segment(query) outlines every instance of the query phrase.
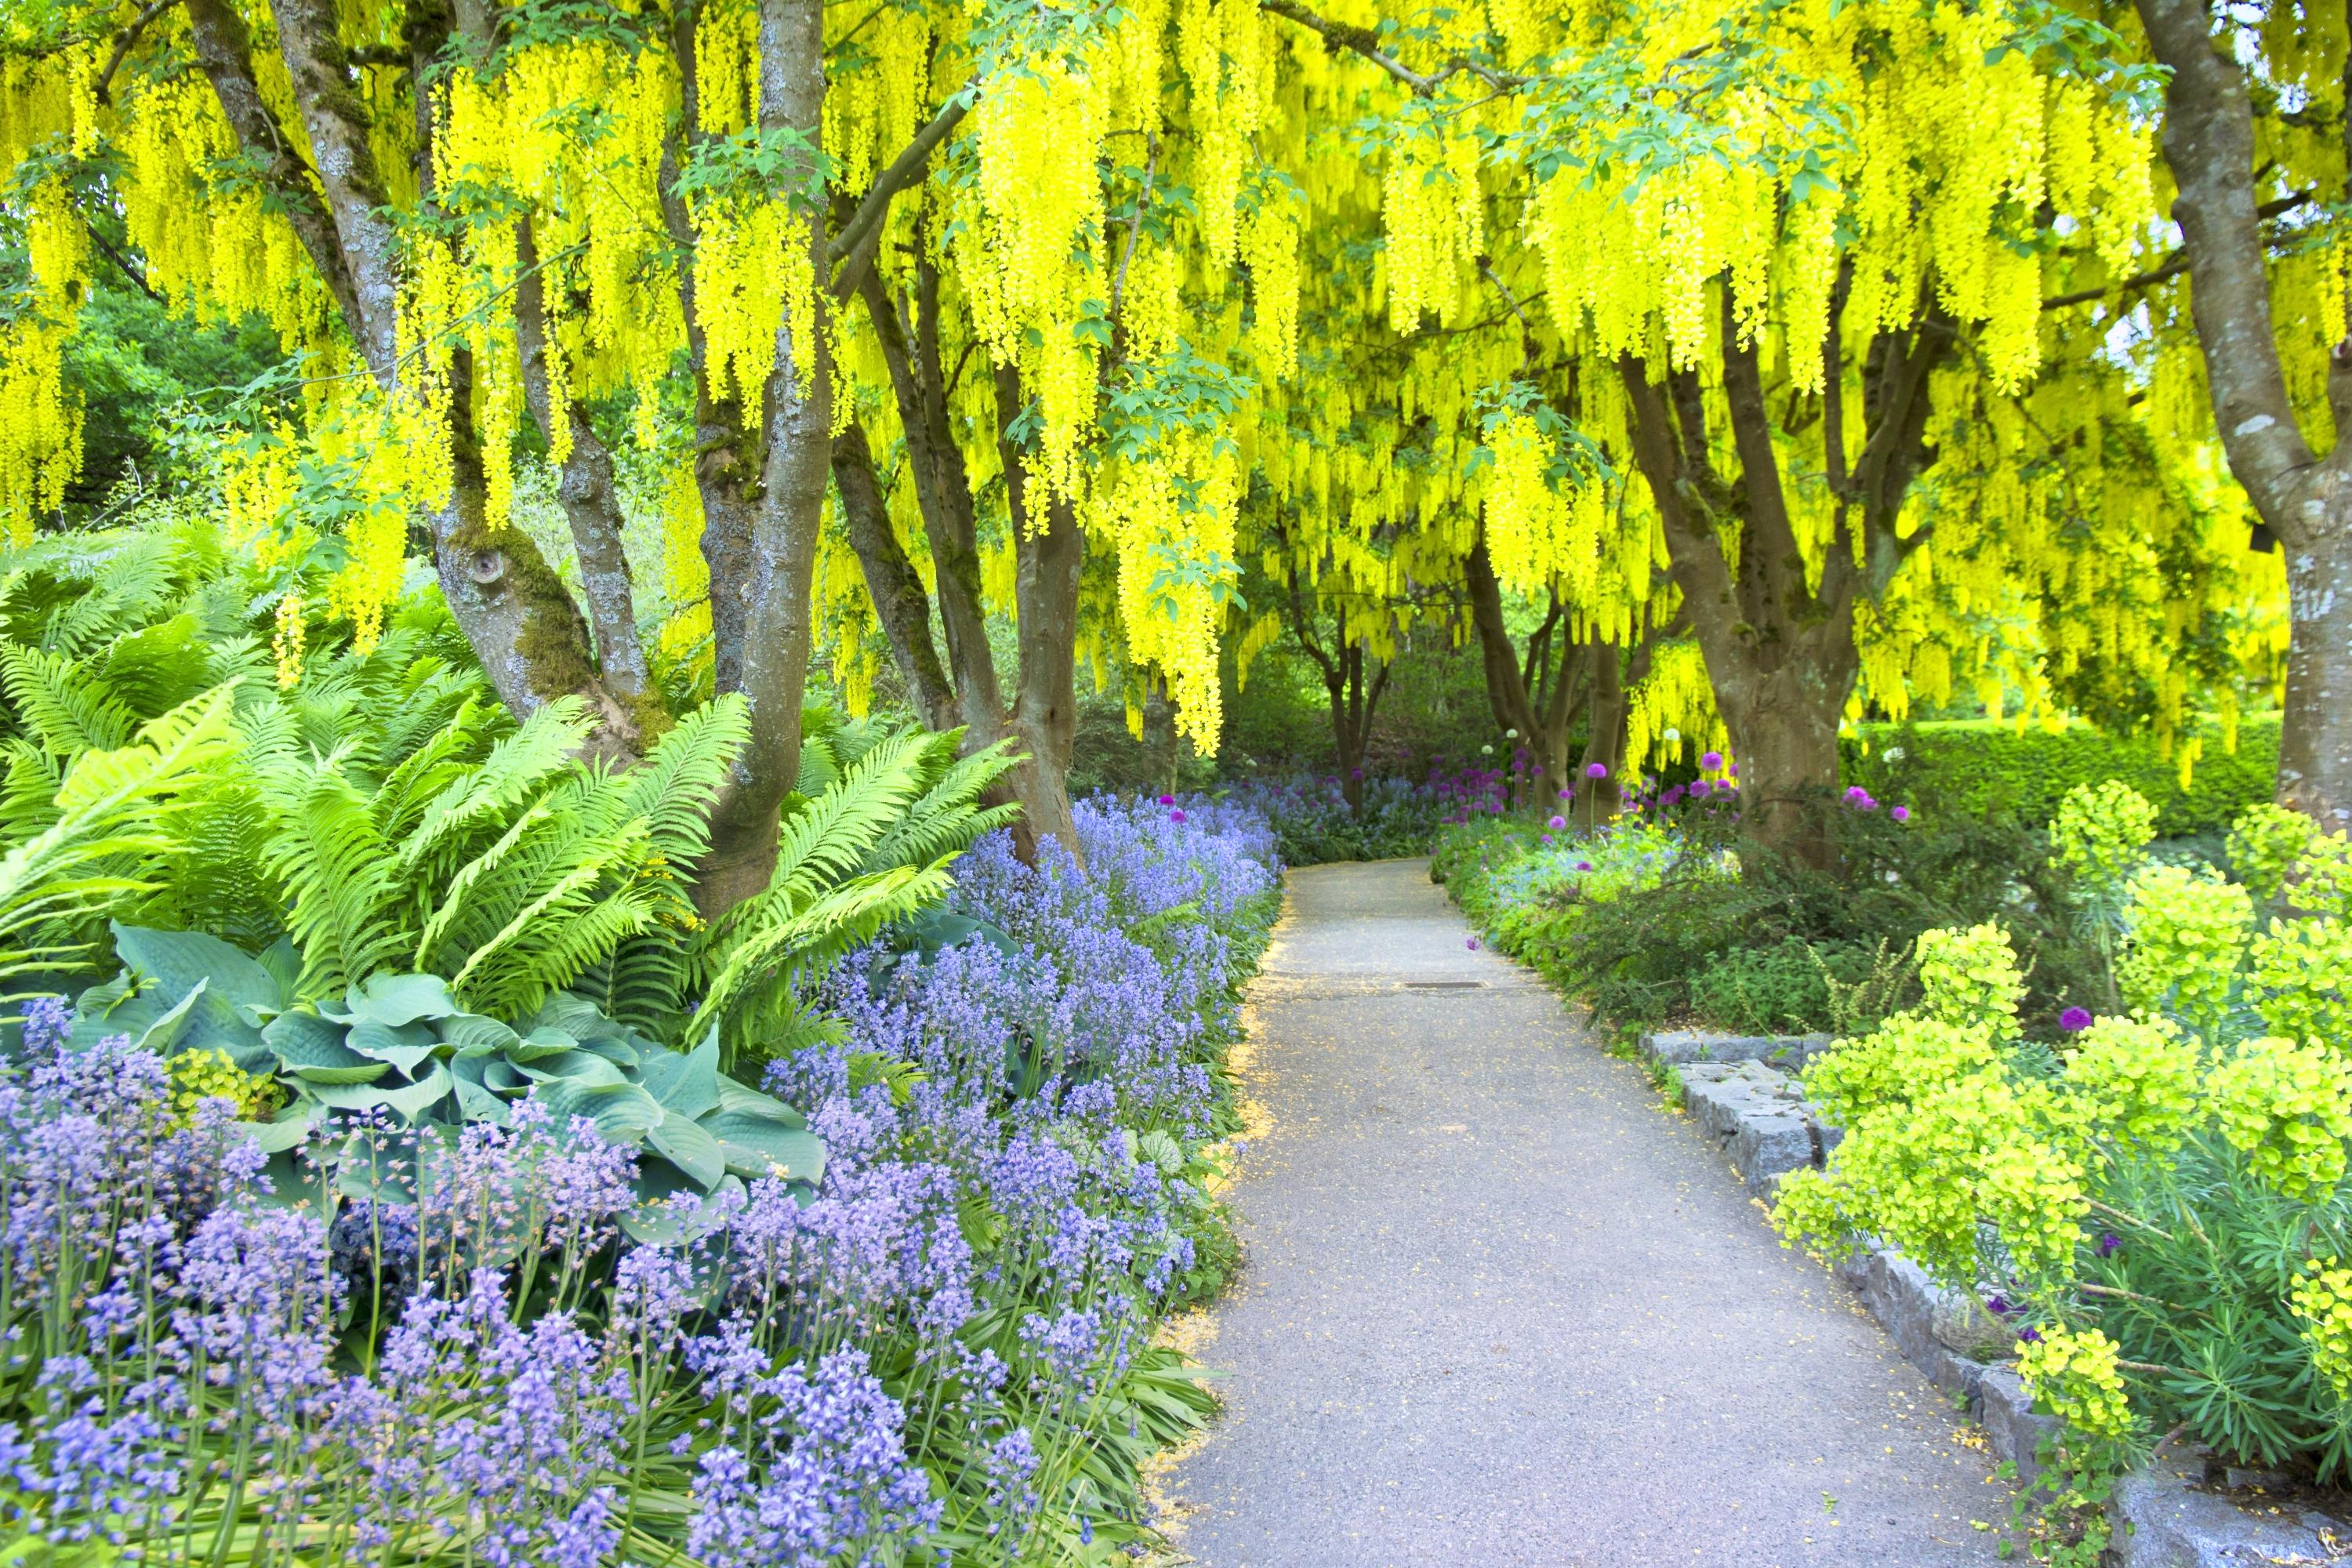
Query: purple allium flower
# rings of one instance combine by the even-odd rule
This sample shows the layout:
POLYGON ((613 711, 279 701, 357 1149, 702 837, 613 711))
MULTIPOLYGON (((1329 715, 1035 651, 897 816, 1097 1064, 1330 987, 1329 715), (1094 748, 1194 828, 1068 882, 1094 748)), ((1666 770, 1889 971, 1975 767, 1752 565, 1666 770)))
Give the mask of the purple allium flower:
POLYGON ((1587 777, 1595 780, 1606 778, 1609 770, 1603 763, 1595 762, 1588 764, 1584 770, 1587 777))
POLYGON ((2062 1030, 2068 1033, 2077 1033, 2088 1029, 2095 1021, 2092 1014, 2086 1009, 2078 1005, 2065 1008, 2060 1016, 2059 1024, 2062 1030))
POLYGON ((1574 792, 1572 787, 1562 787, 1558 793, 1558 798, 1562 801, 1569 801, 1573 799, 1574 792))
POLYGON ((1174 806, 1175 797, 1171 794, 1162 794, 1157 797, 1157 804, 1163 807, 1174 806))
POLYGON ((1906 823, 1910 816, 1910 812, 1907 806, 1896 805, 1891 809, 1890 815, 1893 820, 1898 824, 1906 823))
POLYGON ((1548 826, 1551 830, 1558 831, 1563 829, 1567 825, 1564 816, 1555 815, 1549 819, 1548 826))
POLYGON ((1688 792, 1691 796, 1703 798, 1710 794, 1713 787, 1709 780, 1703 778, 1692 782, 1688 787, 1688 792))
POLYGON ((1700 766, 1710 773, 1718 770, 1723 766, 1724 760, 1722 755, 1718 751, 1709 750, 1703 754, 1700 760, 1700 766))
POLYGON ((1169 813, 1168 819, 1171 824, 1181 825, 1187 820, 1186 814, 1181 808, 1172 810, 1169 813))
POLYGON ((1592 863, 1586 859, 1581 859, 1577 862, 1575 869, 1580 872, 1590 872, 1594 868, 1592 863))

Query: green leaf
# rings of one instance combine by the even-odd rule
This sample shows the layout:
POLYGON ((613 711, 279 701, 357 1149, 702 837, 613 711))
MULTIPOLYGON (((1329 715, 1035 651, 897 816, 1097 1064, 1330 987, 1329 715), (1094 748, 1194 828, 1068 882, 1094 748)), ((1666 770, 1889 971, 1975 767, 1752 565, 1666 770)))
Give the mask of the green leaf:
POLYGON ((517 1068, 527 1078, 541 1082, 561 1081, 589 1085, 627 1084, 627 1079, 619 1067, 601 1056, 582 1048, 547 1055, 527 1062, 516 1062, 517 1068))
POLYGON ((461 1014, 437 1022, 440 1037, 460 1056, 510 1053, 520 1042, 521 1037, 505 1023, 479 1015, 461 1014))
POLYGON ((608 1142, 637 1146, 664 1117, 660 1107, 640 1086, 625 1082, 597 1084, 561 1079, 541 1085, 538 1097, 561 1125, 576 1116, 589 1117, 598 1133, 608 1142))
POLYGON ((382 1076, 391 1064, 362 1057, 343 1045, 346 1029, 306 1011, 294 1011, 278 1016, 262 1033, 262 1041, 282 1068, 307 1081, 331 1083, 365 1083, 382 1076))
POLYGON ((716 1034, 689 1054, 665 1050, 650 1053, 640 1069, 639 1080, 671 1117, 693 1121, 719 1108, 720 1102, 716 1034))
POLYGON ((422 1019, 443 1019, 461 1012, 449 993, 446 983, 436 974, 396 974, 385 973, 374 975, 350 989, 346 997, 346 1013, 339 1015, 320 1008, 322 1015, 341 1022, 356 1023, 365 1018, 394 1027, 422 1019))
POLYGON ((646 1132, 646 1144, 677 1166, 706 1191, 716 1184, 728 1172, 729 1162, 719 1141, 709 1131, 680 1116, 665 1116, 663 1121, 646 1132))
POLYGON ((397 1026, 383 1025, 370 1018, 355 1023, 343 1041, 347 1048, 369 1058, 392 1062, 406 1076, 415 1078, 421 1065, 438 1052, 442 1044, 431 1024, 413 1023, 397 1026))
POLYGON ((701 1119, 700 1127, 719 1141, 730 1170, 748 1179, 773 1175, 814 1185, 821 1183, 825 1159, 824 1140, 803 1127, 791 1126, 783 1120, 755 1111, 721 1110, 701 1119))
POLYGON ((279 1009, 287 1005, 287 994, 268 968, 229 943, 205 933, 160 931, 115 924, 111 925, 118 954, 131 971, 157 984, 174 1000, 188 994, 200 983, 206 983, 212 995, 233 1006, 243 1003, 279 1009))
POLYGON ((450 1095, 457 1080, 436 1062, 430 1076, 419 1082, 391 1089, 380 1089, 371 1086, 313 1085, 310 1091, 318 1100, 335 1109, 357 1111, 380 1109, 388 1110, 412 1122, 450 1095))
POLYGON ((236 1129, 249 1137, 265 1154, 277 1154, 298 1147, 309 1138, 323 1119, 326 1108, 320 1102, 310 1100, 299 1102, 268 1122, 237 1122, 236 1129))

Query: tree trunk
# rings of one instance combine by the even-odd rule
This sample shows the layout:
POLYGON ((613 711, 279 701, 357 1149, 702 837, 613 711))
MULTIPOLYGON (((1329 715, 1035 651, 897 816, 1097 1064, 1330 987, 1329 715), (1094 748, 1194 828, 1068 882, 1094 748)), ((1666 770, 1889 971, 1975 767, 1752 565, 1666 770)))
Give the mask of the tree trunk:
POLYGON ((1507 730, 1515 730, 1536 764, 1538 804, 1551 816, 1563 789, 1582 784, 1567 777, 1568 731, 1578 713, 1581 690, 1571 676, 1578 647, 1566 635, 1561 606, 1557 603, 1523 658, 1507 628, 1498 583, 1482 534, 1465 561, 1465 578, 1491 707, 1507 730), (1528 673, 1540 665, 1551 675, 1550 699, 1538 708, 1528 673), (1551 672, 1548 643, 1555 630, 1562 636, 1563 650, 1557 670, 1551 672))
MULTIPOLYGON (((1827 480, 1837 515, 1817 585, 1810 585, 1790 521, 1754 348, 1740 346, 1727 289, 1723 291, 1724 399, 1742 472, 1736 487, 1715 471, 1697 377, 1684 371, 1654 383, 1643 361, 1628 356, 1620 366, 1629 402, 1634 455, 1658 508, 1677 585, 1738 763, 1743 829, 1751 837, 1814 867, 1828 867, 1834 855, 1825 810, 1838 782, 1835 731, 1860 669, 1852 635, 1858 598, 1883 593, 1904 557, 1926 541, 1926 530, 1897 541, 1894 525, 1909 485, 1930 458, 1926 443, 1930 374, 1953 340, 1953 327, 1924 288, 1919 317, 1909 330, 1874 340, 1864 372, 1867 431, 1864 451, 1849 473, 1840 443, 1832 446, 1827 480), (1741 532, 1736 571, 1725 553, 1720 528, 1735 520, 1741 532)), ((1833 312, 1827 363, 1840 363, 1833 312)))
POLYGON ((995 370, 999 442, 1017 552, 1015 584, 1020 679, 1010 718, 1010 729, 1029 759, 1005 775, 1012 794, 1023 807, 1023 822, 1014 828, 1015 846, 1024 860, 1034 861, 1042 839, 1055 838, 1082 861, 1067 792, 1067 773, 1074 746, 1076 712, 1075 677, 1077 599, 1085 542, 1070 504, 1056 499, 1047 507, 1044 529, 1033 531, 1028 484, 1008 432, 1026 404, 1015 372, 1007 365, 995 370))
POLYGON ((854 421, 834 441, 832 463, 835 483, 842 500, 844 522, 911 704, 924 726, 934 731, 948 731, 959 722, 954 694, 931 639, 929 596, 893 530, 865 431, 854 421))
POLYGON ((1622 807, 1618 776, 1623 765, 1625 721, 1629 708, 1622 667, 1622 650, 1614 644, 1597 642, 1590 647, 1591 695, 1586 704, 1589 721, 1585 751, 1575 770, 1573 804, 1575 819, 1590 831, 1614 820, 1622 807), (1604 771, 1596 778, 1591 771, 1596 764, 1604 771))
MULTIPOLYGON (((2137 0, 2153 56, 2168 71, 2162 146, 2179 192, 2171 211, 2181 228, 2191 308, 2224 454, 2261 519, 2284 546, 2290 595, 2290 644, 2276 798, 2336 833, 2352 829, 2352 335, 2332 351, 2327 389, 2337 440, 2325 458, 2312 452, 2289 398, 2273 324, 2267 264, 2254 169, 2255 143, 2246 70, 2217 45, 2206 0, 2137 0)), ((2341 128, 2352 148, 2352 119, 2341 128)))
MULTIPOLYGON (((813 642, 812 582, 831 464, 831 373, 825 344, 830 295, 819 288, 810 342, 795 341, 782 322, 777 327, 775 361, 766 384, 761 444, 765 453, 751 506, 748 540, 732 533, 721 542, 730 562, 740 556, 744 575, 733 582, 722 576, 720 560, 710 560, 715 634, 721 600, 731 600, 728 617, 740 643, 723 664, 732 680, 719 685, 746 698, 751 731, 711 812, 711 848, 698 869, 697 901, 705 910, 722 910, 765 888, 773 868, 780 808, 797 774, 806 672, 813 642)), ((821 150, 824 77, 823 0, 762 0, 760 12, 761 121, 763 130, 794 129, 821 150)), ((796 216, 787 243, 804 249, 815 278, 826 277, 828 242, 822 214, 796 216)))
MULTIPOLYGON (((611 458, 579 401, 568 399, 563 413, 570 450, 558 473, 558 498, 571 528, 600 677, 611 697, 632 711, 626 730, 633 743, 642 727, 649 675, 635 619, 633 584, 622 540, 623 519, 611 458)), ((518 225, 517 335, 527 405, 551 446, 556 441, 543 285, 530 221, 518 225)))

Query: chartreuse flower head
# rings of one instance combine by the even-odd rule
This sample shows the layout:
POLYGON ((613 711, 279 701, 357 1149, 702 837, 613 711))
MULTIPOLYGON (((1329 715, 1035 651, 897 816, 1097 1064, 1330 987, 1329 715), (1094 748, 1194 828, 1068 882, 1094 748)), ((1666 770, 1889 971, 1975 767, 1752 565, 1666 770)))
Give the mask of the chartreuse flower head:
POLYGON ((2267 803, 2252 805, 2235 819, 2226 841, 2226 851, 2232 872, 2258 899, 2267 903, 2283 892, 2295 866, 2318 836, 2318 826, 2305 814, 2267 803))
POLYGON ((2129 879, 2126 910, 2126 945, 2116 965, 2116 980, 2126 1000, 2136 1007, 2151 1010, 2166 1005, 2202 1030, 2213 1031, 2225 1016, 2252 920, 2252 903, 2244 887, 2178 866, 2149 866, 2129 879))
POLYGON ((2210 1074, 2207 1088, 2224 1138, 2243 1155, 2255 1176, 2288 1198, 2302 1198, 2331 1188, 2342 1180, 2346 1166, 2346 1140, 2352 1135, 2352 1069, 2333 1051, 2273 1037, 2242 1041, 2230 1058, 2210 1074))
POLYGON ((2050 828, 2054 861, 2099 893, 2112 892, 2139 863, 2156 830, 2156 809, 2139 794, 2117 779, 2077 786, 2063 797, 2050 828))
POLYGON ((2004 1038, 2016 1033, 2016 1008, 2025 987, 2008 933, 1996 924, 1986 922, 1966 930, 1942 929, 1922 932, 1916 947, 1923 994, 1921 1012, 1945 1022, 1958 1025, 1980 1024, 2004 1038))
POLYGON ((2119 1439, 2130 1435, 2134 1421, 2117 1363, 2119 1347, 2099 1329, 2073 1330, 2060 1323, 2043 1327, 2037 1338, 2022 1340, 2018 1372, 2035 1397, 2072 1428, 2095 1437, 2119 1439))
POLYGON ((2314 1366, 2340 1400, 2352 1399, 2352 1270, 2333 1256, 2307 1260, 2290 1289, 2290 1300, 2294 1314, 2304 1323, 2301 1337, 2309 1350, 2314 1366))
POLYGON ((2110 1017, 2095 1021, 2072 1039, 2063 1084, 2069 1092, 2057 1101, 2061 1118, 2072 1128, 2088 1136, 2125 1140, 2147 1150, 2178 1150, 2199 1105, 2200 1066, 2198 1047, 2167 1020, 2110 1017))

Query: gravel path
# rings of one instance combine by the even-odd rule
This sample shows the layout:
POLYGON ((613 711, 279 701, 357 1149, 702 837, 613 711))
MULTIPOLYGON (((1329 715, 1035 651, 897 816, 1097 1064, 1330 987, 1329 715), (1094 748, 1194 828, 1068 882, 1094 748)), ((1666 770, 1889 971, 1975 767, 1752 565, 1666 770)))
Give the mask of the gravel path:
POLYGON ((1203 1568, 1444 1568, 1694 1563, 1736 1568, 1813 1564, 1928 1568, 1990 1562, 2011 1498, 1951 1409, 1818 1265, 1783 1249, 1720 1157, 1662 1105, 1639 1069, 1600 1050, 1554 995, 1509 962, 1465 946, 1468 930, 1418 860, 1306 868, 1290 875, 1288 915, 1256 988, 1248 1092, 1272 1118, 1232 1191, 1247 1251, 1244 1271, 1200 1356, 1227 1373, 1223 1418, 1167 1483, 1181 1552, 1203 1568))

